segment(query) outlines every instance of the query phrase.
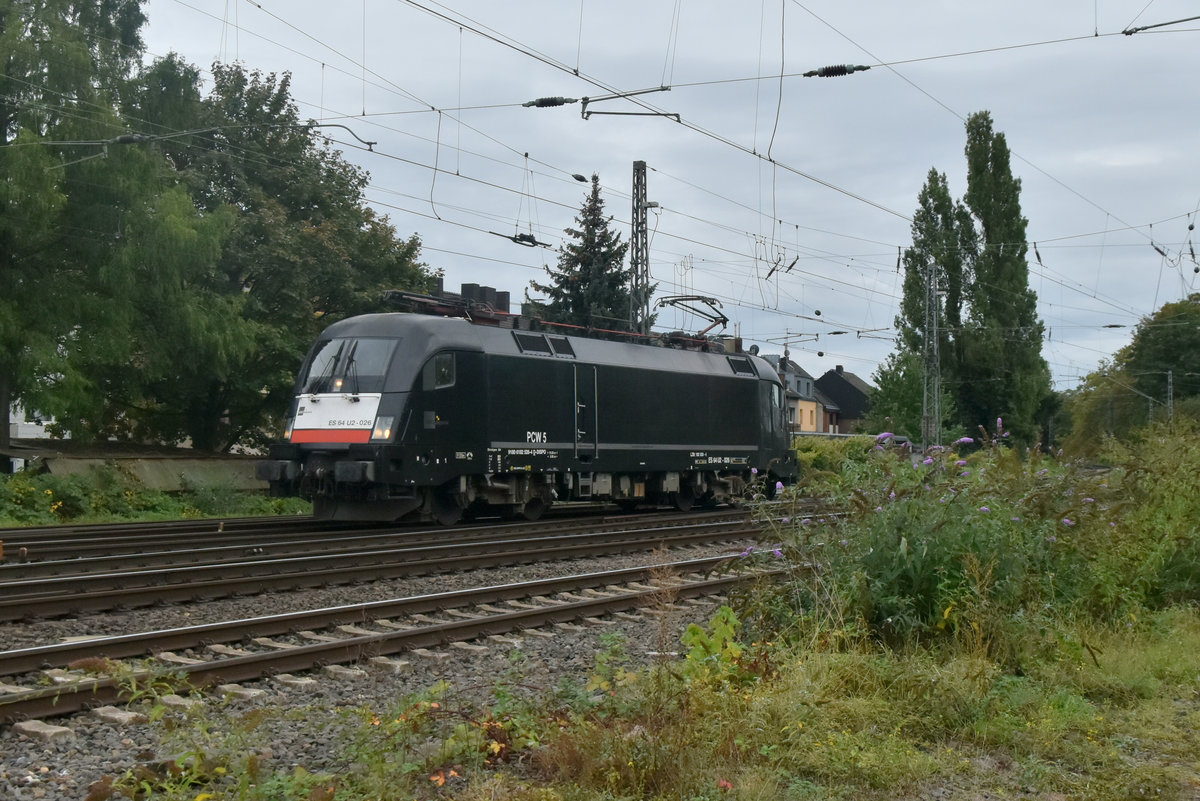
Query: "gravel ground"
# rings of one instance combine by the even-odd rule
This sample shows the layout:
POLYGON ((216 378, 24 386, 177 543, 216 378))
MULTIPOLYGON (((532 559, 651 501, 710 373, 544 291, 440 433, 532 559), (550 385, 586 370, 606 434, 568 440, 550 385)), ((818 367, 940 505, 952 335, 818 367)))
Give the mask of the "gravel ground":
MULTIPOLYGON (((452 687, 442 702, 448 709, 487 699, 498 678, 513 683, 526 693, 552 689, 564 678, 586 680, 606 635, 621 631, 633 662, 642 664, 662 658, 679 647, 679 636, 690 622, 705 622, 714 611, 713 605, 682 605, 676 609, 638 615, 638 621, 615 617, 608 626, 590 625, 579 631, 551 629, 553 636, 520 635, 518 644, 491 641, 483 654, 448 647, 429 656, 407 655, 408 668, 397 671, 371 667, 354 679, 314 673, 315 685, 290 688, 274 678, 244 685, 264 692, 254 699, 239 700, 210 694, 188 712, 170 713, 199 717, 215 730, 245 736, 246 727, 229 721, 262 717, 244 750, 256 750, 267 765, 287 771, 298 765, 310 771, 338 768, 339 710, 366 708, 383 710, 408 694, 426 690, 442 680, 452 687)), ((375 600, 379 600, 646 564, 646 555, 586 559, 222 600, 23 624, 0 624, 0 648, 13 649, 51 643, 70 636, 119 634, 375 600)), ((104 722, 92 712, 48 722, 69 729, 71 733, 47 742, 15 731, 12 726, 0 726, 0 799, 85 799, 96 782, 172 758, 188 750, 183 740, 164 742, 159 739, 166 727, 136 722, 116 724, 104 722)), ((655 563, 735 552, 730 546, 675 550, 653 557, 655 563)), ((195 730, 195 723, 179 727, 176 734, 195 730)), ((146 712, 148 705, 134 703, 129 710, 146 712)))

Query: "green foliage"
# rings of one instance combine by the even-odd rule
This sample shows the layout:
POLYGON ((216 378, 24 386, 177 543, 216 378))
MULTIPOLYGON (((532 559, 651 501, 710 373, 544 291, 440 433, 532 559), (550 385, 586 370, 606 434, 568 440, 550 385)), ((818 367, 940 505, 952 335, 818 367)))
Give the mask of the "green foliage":
POLYGON ((1066 395, 1066 405, 1073 427, 1064 447, 1073 454, 1095 458, 1100 454, 1107 437, 1128 438, 1137 436, 1137 430, 1151 422, 1168 420, 1168 373, 1175 418, 1200 420, 1200 294, 1193 294, 1185 300, 1167 304, 1140 322, 1131 342, 1084 379, 1081 386, 1066 395))
POLYGON ((537 313, 547 321, 588 328, 628 331, 631 327, 630 270, 622 265, 629 244, 621 242, 619 233, 610 230, 597 176, 593 174, 591 190, 575 220, 579 227, 564 230, 575 241, 567 243, 560 251, 556 268, 544 267, 550 280, 546 283, 531 282, 530 288, 546 296, 546 301, 531 301, 537 313))
MULTIPOLYGON (((300 117, 290 97, 290 77, 263 76, 238 65, 214 65, 211 95, 203 98, 200 71, 173 55, 143 67, 141 0, 74 2, 50 0, 14 5, 0 17, 0 51, 5 54, 0 80, 0 173, 0 369, 0 406, 7 415, 11 400, 53 416, 73 438, 190 443, 200 450, 218 451, 271 438, 271 424, 285 412, 295 371, 317 330, 342 317, 373 309, 383 289, 428 289, 433 276, 420 262, 418 238, 403 239, 365 203, 366 174, 348 163, 300 117), (134 132, 145 140, 118 144, 115 137, 134 132)), ((0 445, 7 441, 8 425, 0 426, 0 445)))
POLYGON ((1052 414, 1049 368, 1041 356, 1043 327, 1036 314, 1036 297, 1028 285, 1025 230, 1027 223, 1020 210, 1020 180, 1013 177, 1005 135, 993 131, 990 114, 981 112, 970 115, 966 125, 967 190, 962 202, 952 201, 945 175, 932 169, 920 194, 912 225, 913 245, 904 252, 904 294, 896 324, 899 334, 898 349, 875 375, 884 409, 872 411, 875 428, 917 436, 921 421, 929 276, 935 275, 939 291, 946 294, 933 315, 936 319, 942 387, 953 403, 942 402, 943 427, 971 431, 1003 415, 1012 434, 1025 443, 1038 441, 1052 414), (893 426, 882 427, 882 417, 892 417, 893 426))
POLYGON ((918 641, 950 644, 1013 667, 1063 644, 1045 633, 1052 621, 1083 615, 1111 623, 1154 609, 1200 600, 1194 577, 1200 573, 1200 537, 1193 521, 1200 519, 1200 439, 1191 425, 1170 433, 1164 424, 1134 444, 1111 446, 1106 456, 1115 468, 1098 472, 1033 451, 1018 454, 1005 431, 915 458, 887 448, 870 449, 866 461, 845 460, 838 474, 816 471, 804 491, 850 513, 837 518, 811 516, 773 530, 795 563, 820 563, 820 571, 796 569, 794 576, 741 610, 755 637, 844 647, 865 635, 895 647, 918 641))
POLYGON ((169 493, 147 489, 136 477, 114 466, 90 467, 87 472, 64 476, 26 471, 0 476, 0 526, 35 526, 74 523, 284 514, 310 514, 310 507, 297 499, 270 498, 261 493, 234 491, 227 487, 198 485, 188 486, 182 492, 169 493))
POLYGON ((722 606, 711 620, 707 629, 693 623, 688 626, 681 640, 687 650, 684 673, 699 681, 712 681, 723 682, 735 679, 738 673, 739 663, 744 652, 744 648, 737 638, 741 625, 730 606, 722 606))

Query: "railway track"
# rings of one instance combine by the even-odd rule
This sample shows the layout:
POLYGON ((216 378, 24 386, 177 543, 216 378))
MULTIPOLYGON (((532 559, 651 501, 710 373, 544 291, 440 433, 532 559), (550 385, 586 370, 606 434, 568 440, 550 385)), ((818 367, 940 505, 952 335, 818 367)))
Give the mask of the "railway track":
POLYGON ((0 566, 0 621, 42 618, 176 602, 207 600, 228 596, 363 581, 652 549, 740 541, 759 533, 744 512, 732 511, 703 515, 646 516, 469 529, 377 541, 365 542, 334 540, 314 550, 293 545, 290 551, 257 546, 248 554, 245 547, 203 549, 209 560, 179 564, 186 556, 177 554, 164 565, 146 567, 115 559, 0 566))
MULTIPOLYGON (((209 547, 283 543, 298 540, 320 541, 347 534, 394 536, 429 530, 427 526, 408 524, 368 524, 353 522, 318 520, 300 515, 240 518, 117 523, 18 528, 0 528, 0 565, 80 560, 129 554, 184 552, 194 550, 200 538, 209 547)), ((606 509, 597 504, 562 504, 547 512, 546 519, 550 521, 567 515, 600 514, 606 509)), ((447 529, 437 529, 444 535, 447 529)))
POLYGON ((603 625, 602 615, 618 615, 647 605, 663 608, 722 593, 735 584, 772 575, 781 571, 711 575, 729 556, 722 556, 412 597, 75 642, 0 653, 0 677, 18 676, 16 684, 0 683, 0 722, 52 717, 128 699, 142 685, 153 682, 158 689, 196 689, 309 670, 319 666, 376 663, 396 665, 393 655, 418 649, 438 647, 549 626, 603 625), (105 669, 99 676, 61 668, 71 666, 105 669), (153 655, 151 663, 122 664, 115 660, 143 657, 153 655), (175 651, 205 649, 205 657, 180 656, 175 651))

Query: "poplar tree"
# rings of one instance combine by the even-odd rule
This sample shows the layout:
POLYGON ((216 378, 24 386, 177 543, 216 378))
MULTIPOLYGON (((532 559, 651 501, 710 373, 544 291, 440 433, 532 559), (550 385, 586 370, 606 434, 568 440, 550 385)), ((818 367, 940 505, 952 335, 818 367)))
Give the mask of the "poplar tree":
POLYGON ((537 312, 544 320, 587 328, 632 331, 630 289, 631 271, 622 265, 629 246, 609 226, 610 218, 605 216, 597 175, 592 175, 590 192, 575 219, 577 226, 564 230, 573 239, 560 249, 556 268, 544 267, 549 279, 546 283, 531 281, 531 288, 546 297, 547 301, 530 301, 537 312))
POLYGON ((967 191, 964 200, 978 226, 979 244, 974 260, 974 271, 966 291, 969 314, 964 323, 959 350, 959 397, 962 422, 970 429, 981 425, 990 429, 997 418, 1004 418, 1006 428, 1028 441, 1040 435, 1040 415, 1052 395, 1049 369, 1041 354, 1044 326, 1037 316, 1035 292, 1029 287, 1026 233, 1027 223, 1020 206, 1021 181, 1012 175, 1009 150, 1003 133, 994 132, 990 113, 979 112, 969 116, 966 127, 967 191))
POLYGON ((940 294, 937 316, 939 364, 943 391, 942 424, 945 429, 994 429, 996 418, 1003 418, 1005 429, 1028 441, 1036 438, 1051 395, 1048 367, 1041 356, 1043 327, 1036 314, 1036 297, 1028 285, 1026 225, 1020 206, 1020 180, 1012 176, 1009 151, 1003 134, 993 132, 990 114, 981 112, 969 116, 966 126, 967 192, 961 201, 953 201, 945 174, 932 169, 919 195, 912 226, 912 245, 903 252, 904 290, 896 326, 898 332, 897 351, 876 373, 878 386, 890 385, 910 396, 883 404, 898 416, 894 428, 919 431, 919 411, 923 380, 917 380, 918 368, 923 375, 928 281, 933 271, 940 294))

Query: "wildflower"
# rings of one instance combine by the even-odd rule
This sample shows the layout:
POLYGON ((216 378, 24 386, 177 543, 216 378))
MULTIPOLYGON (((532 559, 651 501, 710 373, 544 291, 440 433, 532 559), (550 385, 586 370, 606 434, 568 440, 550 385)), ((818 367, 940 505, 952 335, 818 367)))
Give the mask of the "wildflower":
POLYGON ((893 501, 896 497, 895 491, 891 491, 889 494, 889 499, 893 501))
POLYGON ((971 437, 965 436, 955 441, 954 445, 963 445, 974 444, 975 440, 971 437))
POLYGON ((781 481, 777 481, 775 487, 777 491, 780 491, 784 489, 784 485, 781 481))
POLYGON ((1067 526, 1071 526, 1075 525, 1075 521, 1065 517, 1062 519, 1062 523, 1067 526))
POLYGON ((873 449, 873 450, 878 451, 883 451, 884 449, 885 448, 881 445, 875 445, 873 449))
POLYGON ((1021 518, 1017 516, 1013 516, 1012 518, 1011 516, 1011 521, 1016 522, 1020 522, 1021 518))
POLYGON ((966 460, 963 460, 959 459, 961 460, 956 460, 955 464, 958 466, 964 466, 967 464, 966 460))
POLYGON ((775 557, 779 558, 783 558, 782 546, 780 545, 772 549, 772 553, 775 557))
POLYGON ((965 470, 959 473, 960 478, 961 477, 965 477, 970 475, 970 471, 969 470, 965 470))
POLYGON ((875 511, 878 512, 882 512, 882 508, 881 506, 877 506, 875 511))
POLYGON ((883 432, 876 436, 875 441, 879 443, 883 442, 893 437, 895 435, 891 432, 883 432))
POLYGON ((1005 438, 1009 437, 1011 432, 1005 431, 1002 436, 1005 438))
POLYGON ((1036 475, 1040 476, 1044 476, 1048 473, 1048 469, 1044 468, 1038 471, 1037 471, 1036 475))
POLYGON ((733 790, 733 784, 727 780, 723 778, 719 778, 717 783, 718 789, 725 790, 733 790))
POLYGON ((841 539, 840 544, 843 548, 848 547, 849 543, 847 539, 841 539))
POLYGON ((806 517, 801 520, 801 525, 806 526, 811 524, 811 519, 806 517))
POLYGON ((788 517, 784 517, 782 518, 781 519, 781 524, 785 525, 790 523, 790 518, 788 517))
POLYGON ((990 508, 986 506, 981 506, 978 510, 984 513, 990 513, 990 508))
POLYGON ((935 462, 934 461, 931 457, 926 457, 922 462, 922 464, 927 465, 931 465, 935 462))
POLYGON ((1086 497, 1082 499, 1082 502, 1087 503, 1093 503, 1095 499, 1090 497, 1086 497))
POLYGON ((1050 544, 1053 544, 1057 542, 1057 538, 1052 535, 1045 538, 1046 542, 1050 544))
POLYGON ((996 422, 996 426, 997 430, 1002 430, 1003 428, 1003 422, 1001 417, 997 417, 996 422))
POLYGON ((750 555, 755 549, 755 545, 749 545, 744 551, 739 554, 740 557, 745 557, 750 555))
POLYGON ((752 466, 751 470, 751 474, 753 475, 757 475, 759 471, 758 472, 758 468, 752 466))

